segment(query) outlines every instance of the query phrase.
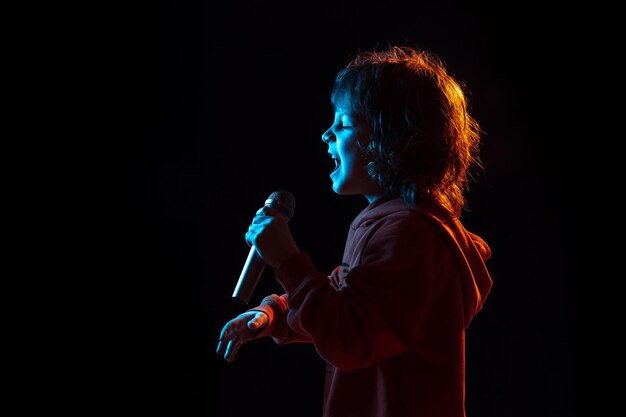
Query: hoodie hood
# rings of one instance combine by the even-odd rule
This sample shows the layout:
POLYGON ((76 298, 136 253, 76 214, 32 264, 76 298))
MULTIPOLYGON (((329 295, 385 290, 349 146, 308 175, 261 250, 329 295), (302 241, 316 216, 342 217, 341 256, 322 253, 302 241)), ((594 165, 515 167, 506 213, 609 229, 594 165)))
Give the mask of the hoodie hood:
POLYGON ((353 221, 350 227, 354 229, 364 227, 382 217, 403 212, 417 212, 433 225, 450 245, 459 264, 462 274, 462 287, 464 307, 465 327, 469 325, 474 316, 480 311, 491 288, 493 283, 485 263, 491 256, 491 250, 487 243, 479 236, 465 229, 459 219, 452 217, 444 207, 433 201, 423 203, 414 208, 404 202, 399 198, 381 197, 363 209, 353 221))

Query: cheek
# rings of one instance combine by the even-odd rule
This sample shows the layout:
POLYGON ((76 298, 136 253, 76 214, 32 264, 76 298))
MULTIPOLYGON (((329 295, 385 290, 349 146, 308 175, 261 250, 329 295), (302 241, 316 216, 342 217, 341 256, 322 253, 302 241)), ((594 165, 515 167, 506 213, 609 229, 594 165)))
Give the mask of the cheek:
POLYGON ((359 182, 367 180, 369 178, 369 174, 367 172, 367 163, 361 155, 357 155, 351 154, 348 159, 342 162, 342 177, 346 180, 355 181, 359 181, 359 182))
POLYGON ((350 161, 352 163, 365 159, 363 153, 359 147, 355 142, 351 142, 344 145, 340 151, 342 155, 342 160, 350 161))
POLYGON ((355 157, 357 156, 353 154, 347 154, 343 160, 342 158, 342 165, 344 173, 348 174, 353 173, 358 169, 359 163, 359 158, 355 157))
POLYGON ((345 154, 346 156, 346 161, 349 161, 350 166, 353 168, 357 168, 362 167, 367 165, 366 159, 361 149, 355 146, 347 150, 345 154))

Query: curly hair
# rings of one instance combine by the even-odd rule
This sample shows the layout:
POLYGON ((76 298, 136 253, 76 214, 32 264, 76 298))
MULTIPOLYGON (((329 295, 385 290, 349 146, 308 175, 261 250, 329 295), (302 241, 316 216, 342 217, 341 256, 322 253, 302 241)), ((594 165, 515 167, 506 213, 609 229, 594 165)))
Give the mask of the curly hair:
POLYGON ((365 119, 371 129, 369 141, 360 145, 368 161, 368 171, 371 177, 376 180, 387 195, 401 198, 412 206, 432 197, 458 217, 466 204, 465 193, 468 188, 469 170, 471 166, 482 167, 478 153, 481 133, 479 125, 469 112, 463 85, 448 73, 442 60, 434 54, 403 46, 392 46, 383 51, 359 52, 354 59, 337 74, 331 96, 332 105, 365 119))

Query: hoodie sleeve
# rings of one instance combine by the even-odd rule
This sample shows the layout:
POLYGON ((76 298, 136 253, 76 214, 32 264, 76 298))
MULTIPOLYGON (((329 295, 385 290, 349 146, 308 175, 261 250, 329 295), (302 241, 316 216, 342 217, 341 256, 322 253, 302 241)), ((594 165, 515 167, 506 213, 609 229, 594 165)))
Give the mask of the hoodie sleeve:
MULTIPOLYGON (((260 311, 265 313, 268 317, 268 324, 269 330, 268 335, 272 337, 277 344, 300 343, 312 342, 310 337, 296 332, 287 324, 288 302, 288 294, 279 295, 273 294, 264 298, 260 305, 249 310, 250 311, 260 311)), ((338 273, 341 267, 337 267, 327 278, 330 279, 331 284, 334 288, 338 288, 338 273)))
POLYGON ((288 294, 287 324, 296 332, 309 337, 322 357, 337 368, 344 370, 351 370, 361 368, 396 355, 404 351, 420 337, 419 325, 430 297, 432 285, 432 267, 428 258, 420 248, 397 231, 376 232, 365 247, 360 265, 351 269, 346 278, 346 286, 337 290, 325 275, 317 271, 306 253, 301 253, 290 258, 275 271, 275 276, 288 294))
POLYGON ((307 336, 296 332, 287 325, 287 313, 288 309, 287 294, 280 295, 272 294, 264 298, 259 306, 251 309, 248 311, 260 311, 265 313, 268 317, 268 326, 269 330, 268 334, 277 344, 300 343, 311 342, 311 339, 307 336))

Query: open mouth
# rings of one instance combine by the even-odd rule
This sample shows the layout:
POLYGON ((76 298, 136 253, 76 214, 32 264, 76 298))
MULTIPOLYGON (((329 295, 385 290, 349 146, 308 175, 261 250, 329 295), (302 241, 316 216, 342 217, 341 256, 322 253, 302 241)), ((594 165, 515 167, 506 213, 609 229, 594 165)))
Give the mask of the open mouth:
POLYGON ((337 171, 338 170, 341 163, 341 160, 338 158, 332 157, 334 164, 334 168, 333 172, 337 171))

